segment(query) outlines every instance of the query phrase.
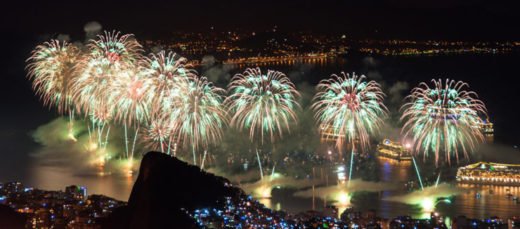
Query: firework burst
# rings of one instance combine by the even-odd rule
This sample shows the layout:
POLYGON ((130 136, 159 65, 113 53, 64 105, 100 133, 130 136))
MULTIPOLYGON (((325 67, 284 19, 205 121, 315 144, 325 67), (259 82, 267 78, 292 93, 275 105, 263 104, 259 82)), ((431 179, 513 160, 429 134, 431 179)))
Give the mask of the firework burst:
POLYGON ((282 138, 283 130, 289 130, 289 125, 291 121, 296 121, 296 116, 293 109, 300 106, 295 99, 300 95, 296 90, 294 85, 286 75, 280 72, 268 70, 267 74, 263 74, 259 68, 249 68, 242 74, 238 74, 233 77, 228 89, 231 94, 226 101, 232 114, 231 125, 241 129, 245 129, 249 130, 249 136, 251 140, 255 139, 259 134, 262 143, 264 140, 264 134, 267 133, 270 137, 271 141, 274 141, 276 135, 282 138))
POLYGON ((441 157, 441 153, 444 153, 444 158, 449 164, 453 155, 459 162, 459 153, 463 154, 466 159, 468 156, 468 151, 473 151, 476 145, 483 140, 483 136, 478 127, 482 120, 480 115, 487 116, 485 104, 478 99, 478 95, 474 92, 468 90, 468 84, 462 81, 434 79, 431 86, 424 82, 412 90, 411 94, 406 98, 408 102, 402 106, 403 113, 400 120, 404 121, 403 131, 405 137, 410 135, 413 139, 414 152, 424 152, 424 158, 432 151, 435 155, 435 160, 437 165, 441 157))
POLYGON ((146 132, 144 135, 144 141, 147 145, 148 148, 155 150, 161 150, 161 152, 165 152, 165 149, 169 150, 171 147, 171 142, 173 138, 172 133, 173 130, 169 122, 161 119, 155 119, 150 122, 150 125, 146 128, 146 132))
POLYGON ((136 61, 141 58, 141 45, 129 34, 120 36, 120 32, 105 32, 105 35, 99 35, 97 40, 91 41, 88 45, 89 53, 79 62, 81 73, 76 77, 72 83, 72 88, 74 92, 73 97, 78 110, 82 110, 87 114, 92 113, 94 109, 101 107, 110 107, 109 99, 114 80, 121 76, 132 74, 132 68, 134 68, 136 61))
POLYGON ((340 76, 333 74, 330 79, 322 80, 317 87, 318 92, 314 98, 315 101, 311 107, 316 111, 315 116, 321 128, 331 132, 333 136, 336 136, 336 144, 338 148, 341 148, 345 142, 351 143, 354 149, 357 141, 359 143, 359 148, 364 149, 370 145, 369 137, 380 129, 383 124, 383 118, 387 115, 387 110, 383 103, 384 94, 381 89, 379 84, 374 81, 365 81, 365 76, 350 75, 342 72, 340 76))
POLYGON ((57 107, 59 113, 69 112, 71 108, 71 92, 69 88, 69 84, 72 78, 75 77, 75 66, 80 54, 78 48, 70 44, 65 41, 61 42, 57 40, 52 40, 36 47, 36 49, 32 52, 32 56, 26 61, 30 62, 28 66, 29 76, 33 81, 33 87, 36 93, 40 95, 44 103, 44 105, 49 106, 53 105, 57 107))
POLYGON ((163 50, 157 54, 151 54, 149 58, 144 58, 142 62, 141 72, 150 82, 150 91, 153 91, 154 95, 151 102, 151 112, 153 116, 160 112, 166 112, 171 108, 171 104, 178 100, 183 93, 180 93, 188 87, 188 79, 195 76, 194 71, 186 66, 186 59, 178 56, 174 53, 170 51, 167 55, 163 50), (166 111, 162 110, 164 108, 166 111))
POLYGON ((109 32, 105 31, 103 35, 98 35, 98 40, 92 40, 88 46, 91 52, 92 59, 101 58, 103 62, 114 65, 131 64, 135 63, 135 61, 141 59, 142 46, 137 42, 132 34, 119 35, 121 33, 115 31, 109 32))
POLYGON ((115 120, 119 121, 127 125, 138 125, 141 123, 145 123, 149 118, 149 109, 151 102, 155 95, 151 85, 152 82, 150 78, 144 77, 144 75, 138 72, 128 69, 117 76, 113 81, 110 87, 111 92, 108 101, 110 106, 114 106, 115 116, 115 120))
MULTIPOLYGON (((141 46, 134 38, 131 34, 122 35, 118 32, 105 32, 104 35, 99 35, 97 40, 91 40, 87 47, 88 49, 83 57, 79 62, 78 70, 80 73, 71 83, 73 91, 73 100, 78 111, 82 111, 86 115, 90 115, 93 126, 92 129, 98 131, 98 144, 108 144, 101 139, 108 139, 110 127, 109 121, 113 119, 123 122, 125 131, 125 140, 126 156, 130 157, 128 148, 127 127, 127 123, 132 123, 134 117, 142 117, 141 96, 145 84, 139 79, 136 79, 136 67, 139 61, 142 57, 141 53, 142 51, 141 46), (105 126, 108 126, 105 133, 106 137, 100 137, 103 133, 105 126)), ((137 134, 135 134, 132 149, 132 158, 137 134)))
MULTIPOLYGON (((224 90, 214 86, 203 77, 190 79, 184 95, 180 97, 180 100, 175 100, 176 102, 171 104, 171 111, 165 114, 170 123, 173 132, 171 133, 185 146, 191 146, 194 153, 200 147, 206 148, 211 144, 218 142, 222 138, 223 128, 227 122, 227 114, 223 106, 223 98, 224 90)), ((196 165, 195 157, 194 162, 196 165)))

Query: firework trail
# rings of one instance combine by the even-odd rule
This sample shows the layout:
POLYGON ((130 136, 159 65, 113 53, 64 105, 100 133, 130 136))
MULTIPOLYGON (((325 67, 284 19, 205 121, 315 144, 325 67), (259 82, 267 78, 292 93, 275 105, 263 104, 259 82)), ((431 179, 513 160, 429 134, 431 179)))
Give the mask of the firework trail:
POLYGON ((422 176, 420 175, 420 171, 415 159, 416 158, 412 156, 412 162, 413 162, 417 177, 418 177, 419 185, 420 183, 421 190, 424 190, 424 186, 422 180, 422 176))
MULTIPOLYGON (((142 58, 141 53, 142 52, 141 45, 135 40, 131 34, 122 35, 118 32, 105 32, 104 35, 99 35, 97 40, 91 40, 87 46, 88 52, 79 63, 79 70, 81 73, 71 83, 73 91, 73 99, 77 109, 91 116, 93 127, 99 133, 103 133, 103 128, 114 118, 125 121, 130 120, 131 114, 135 114, 136 110, 118 110, 114 103, 114 95, 118 97, 125 95, 127 99, 131 96, 132 92, 128 93, 122 92, 125 87, 128 88, 139 86, 139 84, 129 85, 131 83, 123 82, 121 78, 130 78, 135 75, 135 70, 136 62, 142 58), (113 93, 114 89, 119 89, 119 94, 113 93)), ((134 108, 138 107, 136 102, 131 105, 126 100, 124 105, 128 105, 126 108, 134 106, 134 108)), ((127 122, 122 122, 125 126, 125 135, 126 137, 127 122)), ((98 140, 102 138, 101 136, 97 139, 101 145, 103 142, 98 140)), ((127 150, 126 157, 130 156, 127 150)), ((125 144, 129 143, 125 138, 125 144)), ((139 90, 135 90, 137 95, 139 90)))
MULTIPOLYGON (((257 139, 259 134, 263 145, 265 134, 269 135, 271 142, 277 136, 282 138, 283 130, 289 130, 289 123, 296 120, 296 116, 293 109, 300 106, 296 100, 299 95, 294 85, 286 75, 277 71, 268 70, 267 74, 263 74, 259 68, 247 68, 244 73, 235 75, 228 87, 228 90, 231 95, 227 98, 226 103, 229 107, 230 111, 233 115, 231 119, 231 125, 242 130, 248 130, 251 141, 257 139)), ((261 174, 263 178, 260 159, 257 149, 257 158, 259 163, 261 174)))
POLYGON ((468 84, 461 81, 435 79, 431 81, 432 87, 426 83, 420 83, 418 87, 414 88, 411 93, 407 98, 408 102, 402 106, 403 113, 400 120, 404 121, 403 131, 405 137, 410 135, 413 139, 413 148, 416 153, 422 151, 425 158, 432 151, 435 155, 435 161, 437 166, 443 152, 444 158, 449 164, 453 155, 459 162, 459 150, 463 153, 464 157, 468 158, 468 151, 473 151, 476 145, 483 140, 483 136, 479 129, 479 124, 483 122, 480 115, 487 116, 485 104, 478 99, 478 95, 474 92, 468 90, 468 84))
POLYGON ((144 138, 149 147, 171 154, 172 146, 172 141, 174 144, 174 155, 176 143, 173 134, 173 127, 169 115, 172 109, 173 109, 184 101, 182 97, 187 94, 190 80, 197 77, 194 71, 186 64, 187 60, 179 56, 172 52, 167 52, 162 51, 156 54, 151 54, 143 59, 140 72, 150 79, 150 90, 154 93, 150 103, 151 122, 149 124, 144 138))
MULTIPOLYGON (((77 47, 54 39, 36 47, 28 61, 27 69, 35 91, 42 99, 46 106, 56 106, 60 114, 68 111, 71 124, 75 110, 89 119, 87 126, 89 141, 86 147, 87 151, 105 152, 107 148, 110 132, 114 124, 122 124, 124 128, 126 160, 131 164, 140 128, 144 126, 145 141, 153 147, 169 153, 172 147, 175 155, 178 142, 187 145, 192 145, 193 154, 199 148, 205 148, 222 138, 222 128, 227 122, 226 112, 223 108, 224 90, 215 87, 204 78, 199 78, 185 59, 172 52, 162 51, 144 58, 142 47, 131 34, 123 35, 115 31, 98 35, 97 40, 90 40, 85 49, 81 50, 77 47), (132 137, 127 133, 135 129, 135 133, 132 137)), ((98 158, 109 158, 101 153, 98 158)), ((100 164, 104 164, 105 159, 100 160, 100 164)), ((72 124, 69 131, 73 133, 72 124)), ((72 134, 71 139, 76 140, 72 134)))
POLYGON ((112 109, 115 111, 114 120, 123 123, 125 134, 125 140, 127 157, 133 158, 139 129, 142 123, 147 123, 150 117, 150 104, 155 95, 151 87, 151 80, 139 72, 133 71, 127 71, 115 78, 111 86, 111 92, 108 100, 110 105, 115 107, 112 109), (130 151, 128 151, 128 133, 127 126, 133 126, 135 130, 133 143, 130 151))
POLYGON ((179 97, 180 99, 171 104, 171 108, 169 112, 165 114, 165 118, 168 120, 172 130, 171 137, 175 136, 177 141, 181 142, 186 147, 191 145, 193 156, 194 164, 197 164, 195 152, 198 148, 206 148, 211 144, 218 142, 222 138, 223 128, 227 122, 227 114, 223 106, 223 101, 225 90, 214 86, 204 77, 196 77, 191 79, 183 95, 179 97))
POLYGON ((78 109, 86 114, 96 115, 98 108, 102 112, 111 116, 114 112, 109 100, 114 82, 118 77, 132 74, 132 69, 134 65, 135 61, 139 59, 140 45, 132 37, 132 35, 126 35, 120 36, 118 32, 105 32, 105 35, 99 35, 97 40, 93 40, 87 45, 89 50, 87 55, 80 61, 79 71, 82 71, 72 82, 73 95, 74 101, 78 109))
POLYGON ((340 150, 345 143, 350 143, 352 148, 349 180, 351 179, 353 163, 353 157, 357 147, 363 150, 370 145, 369 136, 375 133, 383 126, 383 119, 387 114, 387 110, 383 103, 383 99, 384 95, 379 84, 374 81, 365 82, 365 76, 350 75, 342 72, 340 76, 334 74, 328 79, 322 80, 317 86, 318 93, 315 95, 312 107, 315 111, 315 117, 321 129, 325 129, 332 132, 332 135, 336 136, 336 145, 340 150))
POLYGON ((69 117, 69 139, 77 141, 74 135, 73 125, 74 113, 72 106, 71 92, 69 85, 72 78, 76 76, 75 66, 77 61, 80 56, 80 50, 75 46, 70 44, 65 41, 61 42, 58 40, 52 40, 36 47, 31 56, 27 61, 30 62, 28 65, 29 78, 33 81, 33 88, 43 101, 45 106, 55 106, 60 114, 68 113, 69 117))

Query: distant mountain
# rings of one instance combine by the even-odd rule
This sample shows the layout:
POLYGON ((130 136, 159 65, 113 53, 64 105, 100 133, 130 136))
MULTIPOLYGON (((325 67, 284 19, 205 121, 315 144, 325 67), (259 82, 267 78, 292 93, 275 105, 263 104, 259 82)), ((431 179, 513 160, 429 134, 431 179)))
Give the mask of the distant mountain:
POLYGON ((195 221, 186 214, 186 210, 190 211, 197 208, 204 207, 213 207, 218 208, 223 206, 224 197, 229 196, 237 196, 243 194, 242 190, 226 185, 230 184, 229 180, 201 171, 199 167, 190 165, 175 158, 165 154, 157 152, 149 152, 143 158, 141 164, 138 177, 133 187, 127 206, 117 209, 106 219, 102 222, 103 228, 197 228, 195 221))

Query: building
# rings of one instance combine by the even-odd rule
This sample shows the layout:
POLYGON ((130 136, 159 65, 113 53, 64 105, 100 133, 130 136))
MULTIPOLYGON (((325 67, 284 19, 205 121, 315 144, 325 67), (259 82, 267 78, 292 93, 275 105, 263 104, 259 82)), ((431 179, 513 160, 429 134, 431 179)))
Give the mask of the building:
POLYGON ((68 186, 65 191, 49 191, 25 187, 19 182, 11 182, 4 184, 0 184, 0 204, 6 204, 16 211, 25 215, 26 221, 26 228, 66 228, 95 229, 100 228, 99 219, 106 217, 115 209, 126 204, 126 203, 107 197, 99 195, 95 195, 87 196, 86 188, 76 185, 68 186))
POLYGON ((71 185, 72 186, 67 186, 65 189, 65 193, 78 200, 82 200, 86 198, 87 196, 87 190, 86 188, 81 186, 71 185))

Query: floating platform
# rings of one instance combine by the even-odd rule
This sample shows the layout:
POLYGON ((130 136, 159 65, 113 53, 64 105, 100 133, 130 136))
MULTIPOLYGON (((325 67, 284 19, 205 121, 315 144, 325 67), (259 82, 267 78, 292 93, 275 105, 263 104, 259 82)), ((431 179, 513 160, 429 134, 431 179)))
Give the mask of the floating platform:
POLYGON ((411 161, 412 159, 410 152, 401 143, 392 141, 388 139, 384 139, 381 143, 377 145, 377 151, 379 156, 382 157, 394 159, 400 161, 411 161))
POLYGON ((457 170, 456 180, 461 183, 480 184, 507 185, 520 186, 520 164, 506 164, 487 162, 480 162, 461 167, 457 170))

